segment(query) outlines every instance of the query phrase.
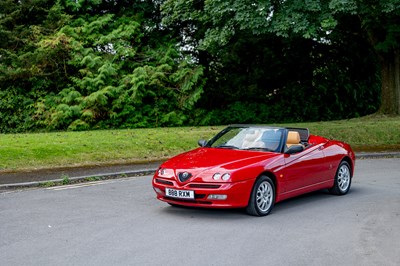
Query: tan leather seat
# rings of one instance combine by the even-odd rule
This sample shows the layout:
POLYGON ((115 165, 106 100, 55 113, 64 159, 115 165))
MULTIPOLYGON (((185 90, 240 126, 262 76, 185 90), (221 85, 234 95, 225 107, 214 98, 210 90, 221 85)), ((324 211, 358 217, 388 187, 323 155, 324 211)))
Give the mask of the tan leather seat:
POLYGON ((288 133, 286 145, 288 148, 292 146, 293 145, 301 145, 300 141, 301 141, 299 132, 294 131, 289 131, 288 133))

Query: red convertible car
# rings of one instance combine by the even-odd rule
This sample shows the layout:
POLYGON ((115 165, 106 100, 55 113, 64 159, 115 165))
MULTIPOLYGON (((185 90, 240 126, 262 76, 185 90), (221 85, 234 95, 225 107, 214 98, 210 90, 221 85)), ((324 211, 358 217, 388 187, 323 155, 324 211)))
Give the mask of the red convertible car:
POLYGON ((191 151, 175 156, 161 165, 153 177, 152 184, 158 199, 168 203, 174 206, 178 205, 196 207, 221 208, 245 208, 248 214, 258 216, 268 215, 276 202, 302 194, 327 188, 332 194, 343 195, 349 191, 355 166, 355 155, 350 146, 345 143, 310 134, 307 128, 290 128, 253 125, 230 125, 208 141, 199 140, 200 147, 191 151))

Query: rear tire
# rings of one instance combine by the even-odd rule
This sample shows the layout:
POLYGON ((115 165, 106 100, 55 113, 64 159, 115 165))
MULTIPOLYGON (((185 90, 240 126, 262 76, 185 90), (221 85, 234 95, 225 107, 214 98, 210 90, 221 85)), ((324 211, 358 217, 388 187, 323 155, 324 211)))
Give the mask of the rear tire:
POLYGON ((336 173, 334 182, 334 186, 330 189, 329 190, 330 193, 336 195, 343 195, 347 194, 350 189, 351 185, 352 178, 351 173, 351 168, 348 162, 344 161, 342 161, 339 166, 336 173))
POLYGON ((270 178, 266 176, 261 176, 255 183, 252 190, 247 208, 246 207, 246 212, 251 215, 256 216, 265 216, 269 214, 274 206, 275 200, 275 188, 274 184, 270 178))

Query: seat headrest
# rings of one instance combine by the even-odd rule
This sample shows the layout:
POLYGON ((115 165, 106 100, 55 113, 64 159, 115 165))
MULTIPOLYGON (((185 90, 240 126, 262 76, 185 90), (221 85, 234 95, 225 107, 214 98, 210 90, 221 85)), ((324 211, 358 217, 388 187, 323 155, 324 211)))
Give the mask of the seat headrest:
POLYGON ((298 132, 294 131, 289 131, 288 133, 287 140, 287 144, 291 145, 292 144, 299 144, 300 142, 300 134, 298 132))

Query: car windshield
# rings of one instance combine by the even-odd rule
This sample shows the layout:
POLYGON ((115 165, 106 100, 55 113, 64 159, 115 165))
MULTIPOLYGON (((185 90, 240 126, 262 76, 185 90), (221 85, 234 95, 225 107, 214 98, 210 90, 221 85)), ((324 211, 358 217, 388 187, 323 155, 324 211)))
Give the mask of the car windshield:
POLYGON ((282 136, 283 129, 279 128, 257 127, 229 127, 223 131, 210 141, 209 146, 217 148, 225 148, 247 150, 254 150, 271 151, 275 152, 279 150, 282 136))

